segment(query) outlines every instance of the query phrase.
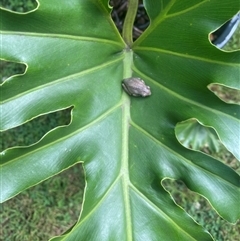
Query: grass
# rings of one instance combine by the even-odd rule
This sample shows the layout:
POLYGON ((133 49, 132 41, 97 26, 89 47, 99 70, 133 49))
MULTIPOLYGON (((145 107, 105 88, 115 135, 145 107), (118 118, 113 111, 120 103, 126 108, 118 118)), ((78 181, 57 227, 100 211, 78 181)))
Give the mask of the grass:
POLYGON ((0 205, 0 218, 1 222, 0 237, 0 241, 36 241, 47 240, 55 235, 59 235, 65 231, 77 222, 81 207, 84 185, 84 180, 82 167, 79 163, 70 169, 23 192, 15 197, 0 205))
MULTIPOLYGON (((12 199, 0 205, 0 241, 32 241, 48 240, 52 236, 59 235, 71 227, 78 219, 81 208, 84 186, 84 177, 81 164, 78 164, 73 167, 23 192, 12 199)), ((185 209, 195 220, 206 228, 217 241, 239 241, 240 221, 236 225, 232 225, 220 218, 203 197, 192 192, 180 181, 164 180, 164 187, 169 191, 177 203, 185 209)), ((11 146, 22 145, 26 145, 37 142, 43 135, 56 126, 68 124, 70 119, 70 109, 54 113, 37 118, 26 124, 2 133, 0 137, 2 144, 1 149, 3 150, 11 146)), ((35 1, 29 0, 24 1, 4 0, 0 3, 16 11, 26 11, 32 9, 35 1)), ((23 65, 1 62, 0 64, 2 79, 16 73, 23 73, 25 68, 23 65)), ((219 153, 212 153, 217 158, 224 162, 240 173, 239 165, 232 155, 223 148, 219 153)), ((231 42, 235 46, 240 37, 238 36, 231 42)), ((217 89, 218 93, 223 93, 226 97, 228 92, 217 89)), ((224 99, 230 99, 229 96, 224 99)))
POLYGON ((220 217, 214 210, 210 205, 206 199, 199 195, 190 191, 181 181, 177 181, 167 180, 164 184, 170 192, 174 199, 176 203, 180 206, 198 223, 202 226, 213 236, 215 240, 220 241, 239 241, 240 224, 239 220, 235 225, 229 223, 220 217))

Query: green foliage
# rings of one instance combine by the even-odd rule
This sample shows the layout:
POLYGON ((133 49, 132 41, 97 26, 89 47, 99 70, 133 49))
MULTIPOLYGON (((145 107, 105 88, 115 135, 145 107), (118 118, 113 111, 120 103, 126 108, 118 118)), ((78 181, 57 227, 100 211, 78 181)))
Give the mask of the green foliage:
MULTIPOLYGON (((84 185, 83 173, 79 173, 79 166, 74 167, 42 183, 23 192, 15 198, 11 199, 0 206, 0 225, 2 228, 0 231, 0 236, 4 241, 21 240, 46 240, 54 235, 59 235, 67 229, 71 227, 77 219, 78 213, 76 209, 80 208, 79 202, 82 202, 82 194, 84 187, 78 184, 84 185)), ((190 191, 183 183, 169 180, 164 180, 164 186, 171 194, 176 202, 181 206, 199 223, 209 231, 216 240, 221 241, 238 241, 240 224, 234 225, 229 224, 218 216, 204 198, 190 191)), ((65 124, 69 121, 68 113, 60 112, 41 116, 25 124, 2 133, 3 149, 13 146, 32 144, 39 140, 47 131, 50 128, 65 124)), ((223 161, 240 174, 240 167, 237 161, 224 149, 217 153, 214 152, 216 146, 210 147, 211 153, 217 158, 223 161)), ((2 61, 2 71, 0 72, 5 80, 9 76, 24 72, 24 66, 14 63, 7 63, 2 61)), ((224 96, 226 101, 237 96, 223 90, 217 90, 224 96)), ((191 134, 187 136, 189 142, 195 141, 196 136, 191 134)), ((203 148, 203 142, 197 142, 196 148, 203 148)), ((217 142, 217 147, 219 146, 219 142, 217 142)), ((206 142, 209 137, 207 135, 206 142)))
POLYGON ((6 200, 27 188, 40 182, 80 162, 84 163, 87 183, 81 216, 75 227, 64 235, 52 240, 139 240, 143 239, 177 240, 211 240, 210 236, 205 232, 181 209, 173 203, 169 195, 160 184, 163 178, 182 179, 190 189, 206 197, 221 216, 232 222, 239 218, 238 200, 239 194, 239 176, 231 169, 214 159, 197 152, 190 151, 180 145, 175 136, 174 129, 177 123, 194 117, 205 125, 214 127, 225 146, 237 156, 239 151, 232 143, 238 141, 239 109, 234 105, 228 105, 216 98, 206 87, 210 84, 216 82, 236 88, 239 68, 237 53, 225 54, 208 43, 207 34, 235 13, 234 0, 227 3, 192 1, 171 2, 145 1, 151 24, 147 31, 134 43, 130 52, 117 32, 110 18, 107 1, 53 1, 41 0, 39 8, 30 14, 22 15, 1 10, 3 24, 1 30, 3 46, 2 53, 4 59, 28 64, 27 74, 9 79, 2 85, 1 107, 4 114, 1 120, 1 130, 12 128, 40 115, 73 106, 71 125, 58 128, 50 132, 37 144, 27 148, 12 148, 2 152, 1 161, 2 180, 1 187, 1 200, 6 200), (128 97, 121 89, 121 80, 132 75, 133 70, 133 75, 143 78, 152 89, 152 96, 145 99, 128 97), (219 12, 213 11, 217 3, 219 12), (193 40, 188 36, 195 36, 193 40))

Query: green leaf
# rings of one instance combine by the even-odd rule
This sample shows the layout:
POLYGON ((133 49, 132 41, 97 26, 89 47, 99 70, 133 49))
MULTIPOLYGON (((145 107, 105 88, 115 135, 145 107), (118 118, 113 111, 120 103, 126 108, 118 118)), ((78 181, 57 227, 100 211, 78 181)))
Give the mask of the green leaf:
POLYGON ((212 83, 221 83, 237 88, 239 73, 239 53, 235 52, 226 54, 209 43, 208 34, 236 13, 235 1, 231 0, 226 3, 215 0, 175 1, 144 1, 151 20, 150 28, 134 43, 132 51, 127 47, 118 33, 111 19, 107 0, 68 0, 41 0, 37 9, 29 14, 17 14, 1 9, 1 58, 27 64, 26 74, 7 79, 1 87, 1 130, 5 130, 22 124, 40 115, 73 106, 72 121, 68 126, 56 128, 47 134, 41 141, 29 147, 11 148, 1 153, 1 202, 7 200, 25 189, 42 181, 80 162, 84 164, 86 179, 83 208, 79 219, 75 226, 64 235, 52 240, 212 240, 211 236, 190 218, 181 208, 177 206, 162 186, 161 181, 166 178, 183 180, 190 189, 206 197, 220 216, 234 223, 240 216, 240 211, 238 205, 240 192, 238 175, 231 169, 220 162, 203 154, 188 150, 179 143, 175 135, 175 127, 177 123, 190 118, 195 118, 204 125, 213 127, 226 147, 237 156, 238 148, 231 143, 238 143, 239 109, 236 105, 228 105, 216 97, 207 87, 212 83), (121 80, 130 76, 133 69, 133 76, 141 77, 151 87, 152 95, 146 98, 129 97, 121 88, 121 80))

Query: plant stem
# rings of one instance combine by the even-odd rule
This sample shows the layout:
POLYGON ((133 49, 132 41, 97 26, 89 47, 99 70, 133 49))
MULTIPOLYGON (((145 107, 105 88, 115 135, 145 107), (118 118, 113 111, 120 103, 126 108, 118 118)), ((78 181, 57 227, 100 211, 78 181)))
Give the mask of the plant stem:
POLYGON ((128 0, 128 10, 124 21, 123 30, 123 38, 126 43, 129 47, 131 47, 133 43, 132 32, 133 26, 137 11, 138 5, 138 0, 128 0))

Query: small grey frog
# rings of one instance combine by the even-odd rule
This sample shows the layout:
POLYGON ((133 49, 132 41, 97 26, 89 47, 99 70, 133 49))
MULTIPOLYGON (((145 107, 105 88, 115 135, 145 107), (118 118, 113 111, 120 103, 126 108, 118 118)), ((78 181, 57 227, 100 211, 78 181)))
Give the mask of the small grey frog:
POLYGON ((132 77, 130 78, 125 79, 122 81, 122 85, 125 91, 130 95, 134 96, 138 96, 145 97, 151 95, 151 91, 149 86, 147 86, 143 80, 139 78, 135 77, 132 77))

